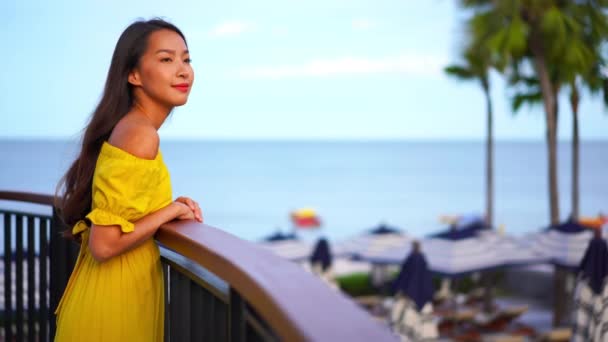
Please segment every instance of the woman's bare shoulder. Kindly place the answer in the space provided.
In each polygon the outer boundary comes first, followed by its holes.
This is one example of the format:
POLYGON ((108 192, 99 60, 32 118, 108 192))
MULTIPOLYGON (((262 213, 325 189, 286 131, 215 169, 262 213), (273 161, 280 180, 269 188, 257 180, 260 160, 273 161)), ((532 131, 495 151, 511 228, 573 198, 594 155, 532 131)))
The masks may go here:
POLYGON ((158 153, 159 145, 159 137, 156 128, 147 122, 128 115, 120 120, 113 130, 108 142, 112 145, 117 147, 137 157, 147 159, 155 159, 158 153))

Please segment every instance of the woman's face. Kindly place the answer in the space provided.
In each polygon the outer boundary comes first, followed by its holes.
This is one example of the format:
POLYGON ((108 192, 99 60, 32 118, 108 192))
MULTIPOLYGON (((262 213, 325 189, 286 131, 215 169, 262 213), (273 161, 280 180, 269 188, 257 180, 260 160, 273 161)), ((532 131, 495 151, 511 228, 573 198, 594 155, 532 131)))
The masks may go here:
POLYGON ((154 101, 170 107, 185 105, 194 80, 194 73, 190 63, 189 52, 185 42, 179 34, 171 30, 163 29, 154 32, 149 36, 147 49, 134 70, 129 74, 129 81, 135 88, 135 95, 148 97, 154 101))

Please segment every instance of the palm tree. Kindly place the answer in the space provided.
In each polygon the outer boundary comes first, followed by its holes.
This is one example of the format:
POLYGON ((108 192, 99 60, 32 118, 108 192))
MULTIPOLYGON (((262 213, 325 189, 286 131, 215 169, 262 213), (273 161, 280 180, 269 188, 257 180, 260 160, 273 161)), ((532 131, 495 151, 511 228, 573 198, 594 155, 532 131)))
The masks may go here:
POLYGON ((572 193, 571 197, 572 205, 571 219, 577 220, 580 214, 579 205, 579 129, 578 121, 579 115, 578 109, 581 98, 580 87, 587 88, 593 95, 603 91, 603 102, 606 107, 608 104, 608 81, 601 71, 604 65, 605 57, 602 53, 602 46, 608 35, 608 17, 605 11, 608 6, 608 1, 588 1, 577 6, 572 6, 572 11, 575 11, 575 17, 582 21, 584 43, 591 48, 591 54, 588 56, 591 60, 591 68, 576 71, 573 79, 570 80, 570 104, 572 112, 572 193))
POLYGON ((492 66, 489 55, 486 49, 470 47, 464 53, 464 64, 458 65, 452 65, 445 68, 445 72, 449 75, 461 80, 473 80, 478 81, 482 89, 486 103, 486 174, 486 199, 485 197, 486 206, 485 215, 486 223, 489 227, 493 227, 493 213, 494 211, 493 198, 493 121, 492 102, 490 94, 490 89, 489 72, 492 66))
MULTIPOLYGON (((481 42, 491 51, 500 55, 516 66, 526 61, 531 65, 538 83, 545 113, 548 167, 549 201, 550 206, 549 219, 551 225, 557 225, 560 221, 557 164, 557 117, 558 109, 557 96, 564 79, 573 80, 576 71, 589 69, 592 51, 585 39, 586 17, 595 12, 582 10, 582 6, 586 6, 586 2, 577 2, 554 0, 460 0, 465 8, 473 9, 475 14, 470 21, 471 30, 474 41, 481 42)), ((564 284, 563 271, 556 269, 556 297, 562 302, 561 289, 564 284)), ((558 301, 554 315, 554 325, 560 324, 563 317, 563 307, 558 301)))
MULTIPOLYGON (((478 81, 483 91, 486 102, 486 178, 486 196, 485 200, 486 204, 485 217, 487 227, 493 227, 494 220, 493 183, 493 146, 494 142, 493 133, 493 119, 492 102, 490 92, 489 72, 492 67, 498 67, 501 65, 497 61, 493 62, 489 50, 483 46, 478 46, 473 42, 468 46, 463 54, 464 59, 464 63, 460 65, 452 65, 445 68, 445 72, 449 75, 461 80, 474 80, 478 81)), ((484 300, 484 309, 490 312, 492 305, 492 287, 489 279, 489 275, 485 274, 483 279, 485 289, 484 300)))

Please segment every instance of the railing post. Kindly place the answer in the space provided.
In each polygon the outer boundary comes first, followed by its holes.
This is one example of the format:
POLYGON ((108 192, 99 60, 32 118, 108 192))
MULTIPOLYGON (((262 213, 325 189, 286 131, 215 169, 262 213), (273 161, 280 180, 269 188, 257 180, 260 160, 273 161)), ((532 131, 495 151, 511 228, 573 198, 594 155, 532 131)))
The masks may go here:
POLYGON ((234 342, 245 342, 245 304, 242 298, 237 291, 230 287, 229 308, 229 341, 234 342))
POLYGON ((13 229, 11 219, 11 215, 8 213, 4 213, 4 258, 4 287, 5 313, 4 311, 5 319, 5 339, 11 342, 14 338, 13 325, 14 321, 14 316, 12 299, 13 293, 12 284, 14 280, 12 276, 13 261, 12 248, 11 244, 12 238, 11 234, 13 229))
POLYGON ((56 321, 54 316, 54 312, 64 291, 72 271, 78 255, 79 248, 76 244, 62 236, 62 232, 67 229, 58 215, 56 208, 53 206, 53 212, 50 233, 50 241, 49 246, 51 263, 50 264, 50 308, 49 312, 50 330, 51 339, 53 339, 56 331, 56 321))

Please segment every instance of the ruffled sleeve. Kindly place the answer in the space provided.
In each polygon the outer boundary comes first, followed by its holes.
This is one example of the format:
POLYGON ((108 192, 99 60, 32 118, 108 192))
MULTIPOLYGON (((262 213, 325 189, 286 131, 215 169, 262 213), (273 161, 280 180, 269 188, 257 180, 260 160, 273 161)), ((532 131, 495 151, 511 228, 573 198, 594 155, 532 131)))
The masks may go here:
POLYGON ((155 187, 159 182, 159 167, 155 160, 141 159, 109 145, 104 145, 97 162, 92 185, 92 211, 87 215, 85 220, 78 222, 73 228, 73 233, 77 234, 87 229, 90 224, 103 225, 118 225, 125 234, 134 231, 134 222, 150 212, 150 203, 155 187))

